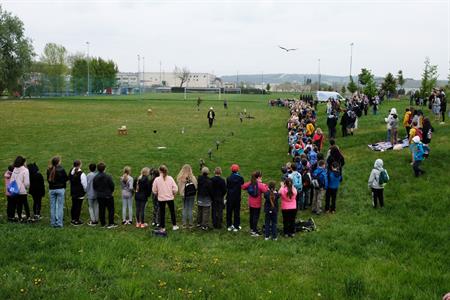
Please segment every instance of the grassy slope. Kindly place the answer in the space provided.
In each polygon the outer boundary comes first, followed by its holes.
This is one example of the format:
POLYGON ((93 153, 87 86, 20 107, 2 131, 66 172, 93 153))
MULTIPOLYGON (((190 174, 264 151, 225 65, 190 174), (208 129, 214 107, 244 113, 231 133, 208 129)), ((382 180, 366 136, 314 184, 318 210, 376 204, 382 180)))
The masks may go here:
MULTIPOLYGON (((413 178, 407 151, 377 153, 369 150, 367 144, 382 139, 385 134, 383 115, 363 117, 355 137, 337 140, 346 157, 344 183, 338 195, 338 214, 316 218, 320 231, 297 236, 294 240, 282 239, 275 243, 252 239, 247 233, 247 209, 242 210, 244 230, 236 235, 225 232, 170 232, 170 238, 165 240, 150 237, 147 231, 121 227, 112 231, 85 227, 55 230, 48 227, 48 219, 34 225, 4 224, 5 202, 2 195, 0 238, 2 267, 0 277, 0 295, 4 298, 18 298, 22 296, 33 298, 105 298, 182 297, 209 298, 274 298, 336 299, 345 298, 381 299, 433 299, 450 289, 449 261, 446 248, 449 238, 449 188, 446 170, 450 146, 448 126, 433 124, 436 129, 432 143, 432 156, 423 165, 428 174, 420 179, 413 178), (374 160, 382 156, 391 178, 385 192, 386 206, 384 210, 372 210, 366 182, 374 160)), ((123 165, 132 165, 134 175, 144 165, 155 166, 163 162, 168 164, 170 173, 174 176, 184 162, 197 167, 199 158, 206 159, 208 149, 213 148, 217 139, 225 141, 207 165, 227 168, 233 162, 239 162, 246 179, 256 167, 263 171, 265 181, 279 178, 279 166, 286 161, 286 133, 284 128, 287 110, 267 107, 261 96, 228 96, 230 107, 227 117, 220 102, 207 100, 202 103, 200 113, 196 112, 195 101, 176 101, 174 95, 155 95, 166 100, 104 99, 97 101, 73 100, 8 101, 0 102, 0 118, 5 121, 0 139, 0 166, 3 171, 16 154, 22 154, 44 168, 48 159, 56 153, 62 155, 64 165, 68 168, 72 159, 79 158, 86 164, 91 161, 105 160, 109 171, 117 178, 123 165), (218 118, 216 126, 207 129, 206 110, 211 105, 215 106, 218 118), (257 118, 240 124, 236 113, 245 108, 257 118), (117 137, 115 129, 125 123, 129 129, 128 137, 117 137), (146 114, 147 107, 155 111, 150 118, 146 114), (167 150, 156 150, 157 146, 166 146, 167 150), (186 134, 180 134, 183 126, 186 134)), ((120 220, 121 206, 116 192, 116 220, 120 220)), ((383 104, 381 113, 386 113, 392 104, 383 104)), ((407 103, 396 103, 397 110, 402 111, 407 103)), ((48 216, 48 200, 44 200, 44 214, 48 216)), ((87 210, 84 204, 83 215, 87 219, 87 210)), ((323 106, 319 112, 323 123, 323 106)), ((180 215, 181 204, 178 199, 177 206, 180 215)))

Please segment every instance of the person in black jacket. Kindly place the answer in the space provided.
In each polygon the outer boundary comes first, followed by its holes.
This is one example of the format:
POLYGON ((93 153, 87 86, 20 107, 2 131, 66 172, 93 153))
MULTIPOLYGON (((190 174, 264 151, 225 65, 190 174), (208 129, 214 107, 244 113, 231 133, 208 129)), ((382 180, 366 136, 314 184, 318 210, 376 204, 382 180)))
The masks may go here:
POLYGON ((209 112, 208 110, 207 116, 209 124, 209 128, 211 128, 215 119, 215 113, 212 106, 211 108, 210 106, 209 112))
POLYGON ((349 123, 348 117, 347 110, 344 109, 341 119, 340 123, 342 131, 342 136, 345 137, 348 135, 347 128, 347 127, 349 123))
POLYGON ((149 168, 146 167, 141 170, 141 174, 138 178, 136 184, 136 192, 135 196, 136 204, 136 228, 144 228, 149 225, 144 221, 144 217, 145 209, 148 199, 148 198, 152 193, 152 186, 149 179, 150 172, 149 168))
POLYGON ((224 197, 227 191, 226 184, 225 180, 221 177, 222 171, 220 167, 215 167, 215 176, 211 178, 212 186, 212 219, 213 227, 217 229, 222 229, 223 217, 224 201, 224 197))
POLYGON ((61 157, 53 157, 47 170, 47 180, 49 184, 49 193, 50 203, 51 213, 50 211, 51 219, 51 226, 55 228, 59 228, 63 227, 64 207, 64 200, 66 185, 68 178, 67 173, 61 165, 61 157))
POLYGON ((114 188, 115 187, 111 175, 105 173, 106 165, 101 161, 97 166, 98 173, 95 177, 93 181, 93 188, 96 193, 99 206, 99 215, 100 221, 102 226, 108 228, 114 228, 118 226, 114 222, 114 200, 113 196, 114 188), (108 219, 109 223, 106 227, 105 217, 106 209, 108 209, 108 219))
POLYGON ((336 132, 337 118, 334 114, 330 114, 327 119, 328 135, 329 139, 332 139, 336 138, 336 132))
POLYGON ((226 179, 227 185, 227 199, 226 208, 227 212, 226 217, 227 227, 228 231, 232 231, 236 232, 241 229, 240 222, 240 216, 241 194, 241 187, 244 183, 244 179, 239 173, 239 165, 233 164, 231 167, 232 174, 226 179), (234 220, 232 219, 234 215, 234 220))
POLYGON ((211 206, 212 202, 212 184, 211 180, 208 176, 210 170, 206 167, 203 167, 201 172, 203 173, 198 177, 197 182, 198 182, 197 197, 198 210, 197 219, 198 226, 200 226, 202 230, 207 230, 209 225, 210 211, 211 206))
POLYGON ((83 223, 80 219, 82 205, 86 191, 87 185, 87 178, 85 173, 81 170, 82 164, 80 160, 75 160, 73 164, 73 168, 69 171, 69 178, 71 190, 72 205, 71 210, 71 224, 75 226, 83 225, 83 223))
POLYGON ((41 205, 42 199, 45 195, 45 188, 43 175, 39 171, 39 169, 36 163, 28 164, 29 175, 30 173, 30 184, 29 193, 33 199, 33 210, 34 218, 36 221, 41 219, 41 205))

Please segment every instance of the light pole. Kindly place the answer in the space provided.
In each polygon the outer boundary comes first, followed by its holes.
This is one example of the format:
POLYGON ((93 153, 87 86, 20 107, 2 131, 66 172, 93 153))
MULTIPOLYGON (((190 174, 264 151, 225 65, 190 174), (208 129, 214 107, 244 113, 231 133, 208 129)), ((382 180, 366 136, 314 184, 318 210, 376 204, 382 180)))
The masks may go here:
POLYGON ((321 78, 320 63, 320 57, 318 60, 318 92, 320 89, 321 82, 321 78))
POLYGON ((143 60, 142 65, 142 87, 144 90, 144 94, 145 92, 145 58, 143 55, 142 60, 143 60))
POLYGON ((90 63, 89 48, 90 44, 88 40, 86 43, 87 47, 87 94, 89 97, 90 93, 90 63))
POLYGON ((137 80, 138 90, 139 88, 139 94, 141 94, 140 85, 140 56, 138 53, 137 57, 138 61, 138 65, 137 80))
POLYGON ((350 75, 349 73, 350 77, 352 77, 352 61, 353 45, 354 45, 353 41, 350 45, 350 75))

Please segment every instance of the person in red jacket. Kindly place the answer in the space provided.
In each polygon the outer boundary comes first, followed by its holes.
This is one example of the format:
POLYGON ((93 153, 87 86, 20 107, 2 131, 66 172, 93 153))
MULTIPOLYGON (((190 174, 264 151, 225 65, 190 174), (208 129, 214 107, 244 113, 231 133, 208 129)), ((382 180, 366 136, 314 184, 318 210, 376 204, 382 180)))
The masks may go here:
POLYGON ((249 195, 248 197, 248 201, 250 216, 249 220, 250 224, 250 234, 256 237, 261 235, 258 229, 258 222, 260 214, 262 199, 262 195, 269 190, 266 184, 262 183, 262 171, 256 171, 252 173, 251 181, 247 182, 242 185, 242 189, 247 191, 249 195))

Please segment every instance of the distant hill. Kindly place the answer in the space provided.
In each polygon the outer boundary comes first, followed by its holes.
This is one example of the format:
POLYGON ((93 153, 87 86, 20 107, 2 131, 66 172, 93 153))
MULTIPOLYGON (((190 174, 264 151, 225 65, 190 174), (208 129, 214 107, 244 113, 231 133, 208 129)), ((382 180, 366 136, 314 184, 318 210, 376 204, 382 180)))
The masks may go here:
MULTIPOLYGON (((239 82, 246 82, 254 84, 261 84, 262 79, 265 83, 276 84, 280 84, 286 82, 297 83, 304 84, 309 77, 313 83, 318 81, 318 74, 292 74, 280 73, 278 74, 239 74, 238 78, 239 82)), ((321 74, 321 83, 331 85, 335 84, 342 85, 347 85, 349 82, 349 76, 337 76, 333 75, 321 74)), ((413 79, 407 78, 404 87, 407 89, 415 89, 420 88, 420 80, 413 79)), ((223 82, 236 82, 238 76, 234 75, 225 75, 220 77, 223 82)), ((447 84, 447 81, 443 80, 439 80, 437 85, 442 86, 447 84)), ((383 77, 376 77, 377 84, 383 82, 383 77)), ((357 80, 357 76, 355 75, 353 80, 357 80)))

